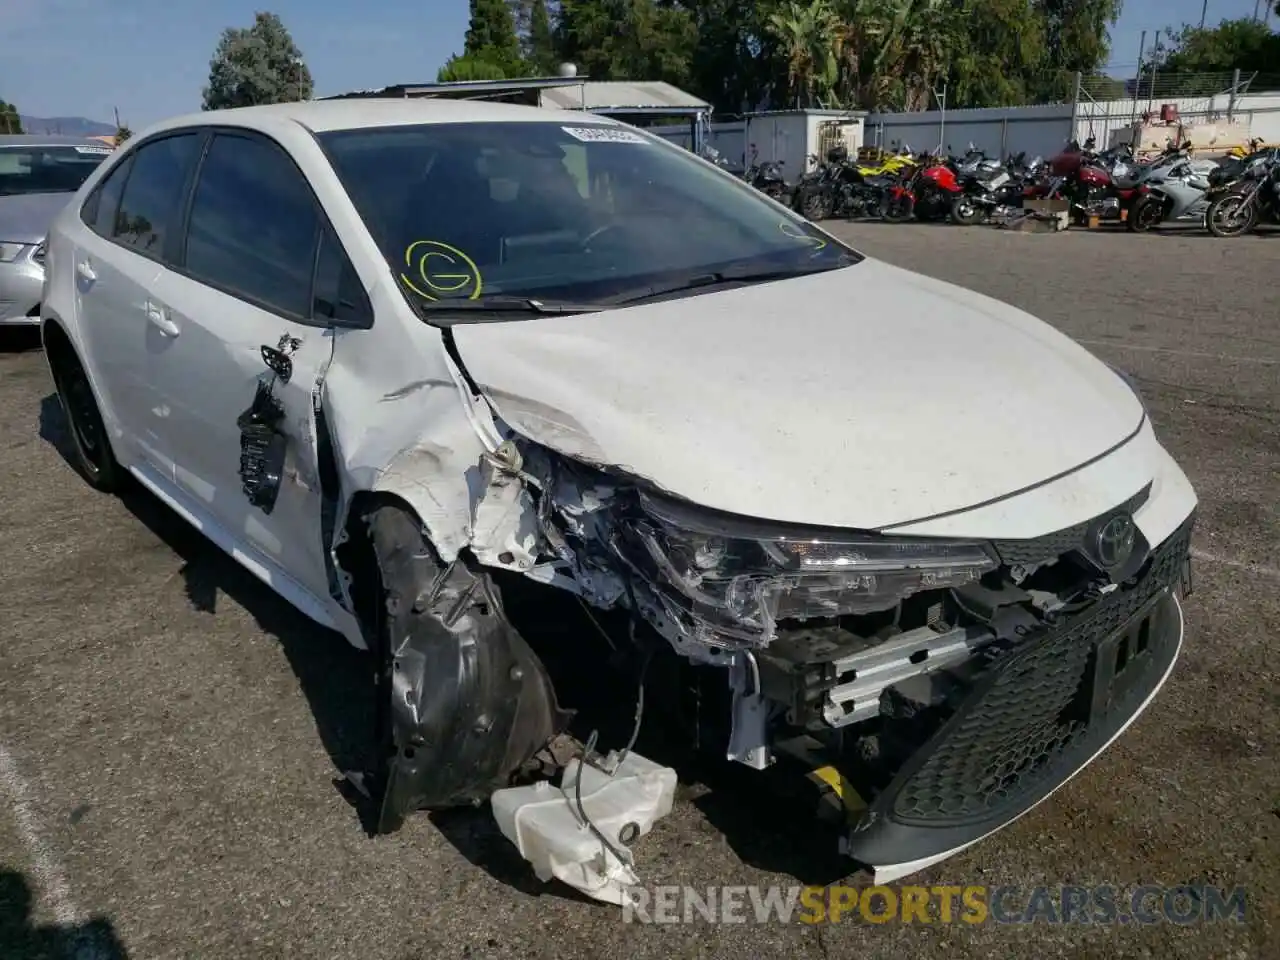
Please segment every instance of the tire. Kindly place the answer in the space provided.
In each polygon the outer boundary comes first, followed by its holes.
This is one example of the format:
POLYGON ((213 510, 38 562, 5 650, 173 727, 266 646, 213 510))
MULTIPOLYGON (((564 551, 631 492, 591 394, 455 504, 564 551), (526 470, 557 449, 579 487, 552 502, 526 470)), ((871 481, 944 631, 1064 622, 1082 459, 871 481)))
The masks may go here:
POLYGON ((47 354, 58 397, 67 422, 71 443, 68 453, 74 467, 92 487, 105 492, 113 492, 119 489, 122 472, 111 448, 109 437, 88 377, 79 359, 69 344, 62 342, 47 354))
POLYGON ((800 212, 807 219, 813 222, 817 222, 827 219, 830 215, 830 198, 825 190, 810 190, 805 192, 800 201, 800 212))
POLYGON ((1236 194, 1228 194, 1214 201, 1206 213, 1206 224, 1209 231, 1213 236, 1221 238, 1230 238, 1244 235, 1253 230, 1257 222, 1257 213, 1256 204, 1250 202, 1252 198, 1236 194), (1237 223, 1227 226, 1221 222, 1221 215, 1224 211, 1230 214, 1238 211, 1240 205, 1248 202, 1248 209, 1243 219, 1237 223))
POLYGON ((1130 232, 1140 233, 1149 231, 1160 224, 1164 220, 1163 199, 1152 196, 1147 196, 1140 199, 1132 208, 1127 219, 1127 227, 1130 232))
POLYGON ((896 223, 905 223, 912 219, 914 212, 914 201, 908 196, 894 197, 890 196, 887 200, 881 216, 885 222, 896 223))
POLYGON ((984 220, 984 213, 982 207, 968 197, 962 196, 953 201, 950 212, 950 216, 954 223, 965 226, 977 225, 984 220))
POLYGON ((382 601, 370 630, 375 661, 375 754, 372 780, 379 794, 378 833, 394 832, 411 811, 478 804, 526 769, 534 755, 567 724, 568 716, 557 705, 552 684, 540 659, 507 619, 496 587, 487 573, 475 571, 461 560, 447 565, 439 559, 417 515, 403 503, 393 502, 376 507, 366 518, 377 567, 382 601))

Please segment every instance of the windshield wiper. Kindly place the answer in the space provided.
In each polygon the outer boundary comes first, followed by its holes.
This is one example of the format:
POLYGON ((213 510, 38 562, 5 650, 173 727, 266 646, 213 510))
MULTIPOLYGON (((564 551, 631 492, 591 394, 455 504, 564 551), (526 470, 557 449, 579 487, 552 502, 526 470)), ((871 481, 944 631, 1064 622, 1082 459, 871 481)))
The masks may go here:
POLYGON ((731 267, 719 271, 690 275, 666 284, 657 284, 624 292, 609 298, 607 302, 614 305, 633 305, 643 301, 698 288, 734 283, 759 283, 792 278, 831 271, 860 262, 852 257, 842 257, 840 262, 818 266, 800 266, 764 268, 748 266, 731 267))
MULTIPOLYGON (((486 314, 509 315, 515 313, 522 313, 542 315, 569 315, 593 313, 608 309, 610 305, 598 303, 581 303, 514 296, 493 295, 471 299, 453 298, 420 302, 419 307, 424 313, 457 314, 486 314)), ((461 322, 478 322, 480 317, 469 317, 461 322)))

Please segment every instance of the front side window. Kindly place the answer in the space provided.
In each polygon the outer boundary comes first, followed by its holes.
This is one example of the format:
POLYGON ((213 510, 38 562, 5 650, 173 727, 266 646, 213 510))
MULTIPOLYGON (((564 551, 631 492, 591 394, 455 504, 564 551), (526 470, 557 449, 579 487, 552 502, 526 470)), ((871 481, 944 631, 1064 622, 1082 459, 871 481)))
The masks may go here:
POLYGON ((178 228, 185 188, 199 151, 200 136, 193 133, 172 136, 146 143, 136 148, 114 223, 113 236, 117 241, 150 256, 161 257, 164 253, 166 241, 178 228))
POLYGON ((643 299, 646 291, 678 291, 687 279, 689 292, 717 278, 763 278, 848 266, 862 257, 686 152, 631 129, 586 118, 578 126, 552 122, 456 123, 329 132, 319 138, 338 175, 406 292, 418 303, 517 297, 606 304, 643 299))
POLYGON ((0 196, 43 193, 74 193, 95 169, 112 151, 108 146, 78 145, 33 145, 29 146, 0 146, 0 196))
POLYGON ((190 276, 274 310, 298 317, 311 317, 311 290, 320 213, 304 177, 282 149, 258 137, 218 134, 212 140, 200 169, 190 212, 184 266, 190 276))

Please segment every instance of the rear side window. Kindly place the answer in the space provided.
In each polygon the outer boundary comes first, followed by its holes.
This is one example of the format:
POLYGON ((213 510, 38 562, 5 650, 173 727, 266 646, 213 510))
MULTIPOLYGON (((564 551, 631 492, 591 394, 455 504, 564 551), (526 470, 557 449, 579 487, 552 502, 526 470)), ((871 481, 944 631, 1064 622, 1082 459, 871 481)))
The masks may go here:
POLYGON ((282 149, 259 137, 216 134, 201 166, 189 217, 184 266, 189 276, 275 311, 304 318, 312 316, 312 278, 315 267, 320 211, 302 174, 282 149))
POLYGON ((83 222, 95 232, 104 237, 111 237, 129 170, 132 166, 133 156, 128 156, 110 172, 96 188, 82 209, 81 215, 83 222))
POLYGON ((198 155, 201 136, 192 133, 168 137, 142 145, 135 152, 114 225, 113 236, 118 242, 157 259, 163 255, 167 239, 175 233, 179 227, 186 186, 198 155))

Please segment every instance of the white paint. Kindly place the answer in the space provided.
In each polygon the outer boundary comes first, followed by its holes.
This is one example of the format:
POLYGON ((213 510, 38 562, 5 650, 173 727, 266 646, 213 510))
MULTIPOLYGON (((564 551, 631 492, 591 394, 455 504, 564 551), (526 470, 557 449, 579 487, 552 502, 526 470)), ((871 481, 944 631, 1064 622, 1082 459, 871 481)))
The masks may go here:
POLYGON ((1147 708, 1166 683, 1179 657, 1184 637, 1184 618, 1180 602, 1174 593, 1173 598, 1178 614, 1178 643, 1169 666, 1154 688, 1124 724, 1083 764, 1044 797, 1010 820, 984 835, 941 854, 926 858, 894 864, 873 865, 873 877, 876 884, 891 883, 948 859, 1004 829, 1032 811, 1073 779, 1112 745, 1138 718, 1147 708))
POLYGON ((1193 548, 1189 551, 1193 559, 1203 562, 1225 566, 1229 568, 1242 570, 1260 576, 1272 579, 1280 580, 1280 568, 1220 557, 1197 548, 1193 548))
POLYGON ((1109 340, 1099 340, 1074 338, 1079 343, 1092 346, 1101 346, 1119 349, 1155 353, 1162 353, 1200 359, 1208 359, 1229 362, 1265 365, 1280 365, 1280 359, 1249 357, 1194 351, 1118 342, 1109 340))
MULTIPOLYGON (((843 528, 874 529, 961 510, 1032 487, 1109 452, 1137 432, 1143 409, 1129 387, 1105 364, 1048 325, 998 300, 869 259, 854 266, 810 276, 581 316, 539 318, 536 322, 458 325, 452 331, 464 364, 492 400, 500 416, 521 434, 568 455, 619 465, 692 502, 742 516, 843 528), (549 421, 577 426, 549 431, 549 421)), ((1076 505, 1048 498, 1026 506, 1022 520, 1039 534, 1069 525, 1060 512, 1076 505)), ((1097 493, 1113 507, 1152 479, 1149 473, 1119 477, 1122 486, 1097 493)))
MULTIPOLYGON (((0 744, 0 789, 13 812, 19 838, 25 848, 44 898, 59 926, 70 928, 82 923, 83 915, 74 902, 63 870, 54 851, 42 835, 28 784, 22 776, 9 750, 0 744)), ((94 956, 97 951, 76 949, 73 954, 77 960, 94 956)))

